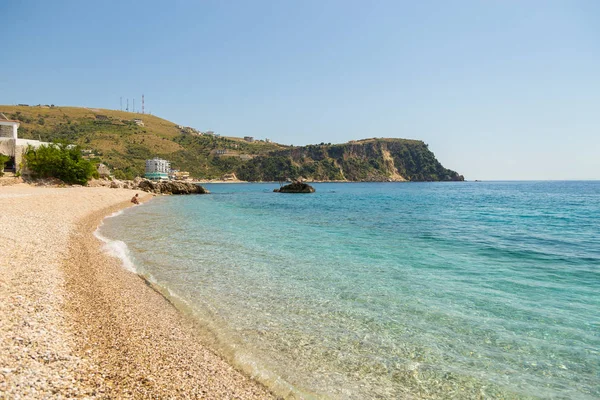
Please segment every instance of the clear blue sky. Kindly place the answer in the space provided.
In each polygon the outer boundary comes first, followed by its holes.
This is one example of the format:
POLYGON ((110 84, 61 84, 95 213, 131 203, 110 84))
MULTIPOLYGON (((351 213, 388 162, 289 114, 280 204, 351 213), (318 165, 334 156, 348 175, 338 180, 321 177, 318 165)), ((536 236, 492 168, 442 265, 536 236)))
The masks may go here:
POLYGON ((339 143, 367 137, 399 137, 425 140, 443 164, 471 179, 600 179, 600 1, 481 0, 477 1, 154 1, 0 1, 2 57, 0 64, 0 104, 41 103, 119 109, 119 97, 136 99, 136 109, 145 93, 146 110, 177 123, 232 136, 248 135, 296 145, 325 142, 339 143))

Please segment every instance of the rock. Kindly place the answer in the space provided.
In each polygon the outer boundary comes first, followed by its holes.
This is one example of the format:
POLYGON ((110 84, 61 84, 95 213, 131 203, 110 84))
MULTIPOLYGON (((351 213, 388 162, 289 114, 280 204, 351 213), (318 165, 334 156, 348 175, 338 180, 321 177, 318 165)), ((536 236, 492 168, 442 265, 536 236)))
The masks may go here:
POLYGON ((314 193, 315 189, 311 186, 305 183, 299 182, 301 181, 297 181, 290 184, 283 186, 282 187, 278 189, 274 189, 274 192, 285 193, 314 193))
POLYGON ((110 188, 123 188, 124 185, 123 182, 122 182, 118 180, 113 180, 110 185, 110 188))
POLYGON ((163 194, 207 194, 211 193, 203 187, 194 183, 174 181, 158 181, 142 180, 137 186, 139 189, 147 192, 163 194))

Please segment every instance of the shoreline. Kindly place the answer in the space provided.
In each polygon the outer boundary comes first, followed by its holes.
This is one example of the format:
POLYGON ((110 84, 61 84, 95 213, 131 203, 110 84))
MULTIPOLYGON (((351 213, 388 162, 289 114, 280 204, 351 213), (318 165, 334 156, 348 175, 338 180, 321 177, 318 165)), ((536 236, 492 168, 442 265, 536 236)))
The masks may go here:
MULTIPOLYGON (((0 193, 0 207, 4 208, 0 220, 0 239, 10 242, 0 256, 0 397, 22 397, 179 398, 276 398, 264 386, 244 375, 203 344, 192 321, 181 313, 161 294, 140 276, 125 269, 120 259, 108 255, 102 248, 103 243, 93 234, 104 218, 131 205, 128 200, 136 191, 124 189, 94 188, 41 188, 22 184, 3 187, 0 193)), ((152 196, 141 192, 143 202, 152 196)))

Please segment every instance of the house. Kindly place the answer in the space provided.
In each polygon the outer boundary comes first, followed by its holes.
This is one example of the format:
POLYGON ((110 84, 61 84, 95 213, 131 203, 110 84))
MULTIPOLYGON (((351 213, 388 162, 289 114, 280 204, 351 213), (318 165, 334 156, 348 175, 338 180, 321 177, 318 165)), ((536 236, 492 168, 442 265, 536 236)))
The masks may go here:
POLYGON ((188 180, 190 177, 190 173, 186 171, 175 171, 172 176, 174 180, 188 180))
POLYGON ((254 138, 250 136, 245 136, 244 139, 245 141, 250 142, 254 142, 254 138))
POLYGON ((267 138, 265 138, 265 142, 267 143, 271 143, 271 139, 267 138))
POLYGON ((143 121, 140 119, 133 119, 133 122, 137 124, 135 125, 142 126, 143 128, 144 124, 143 121))
POLYGON ((170 162, 166 160, 156 157, 150 160, 146 160, 145 171, 145 178, 151 180, 160 180, 169 178, 170 166, 170 162))
POLYGON ((9 120, 4 114, 0 113, 0 154, 3 154, 9 157, 9 161, 5 164, 5 170, 13 171, 16 172, 20 170, 20 166, 22 162, 22 156, 29 146, 36 148, 42 145, 49 145, 50 143, 34 140, 22 139, 18 138, 18 129, 20 125, 20 121, 9 120))
POLYGON ((109 121, 109 117, 105 115, 101 115, 97 114, 99 115, 95 115, 96 120, 107 121, 109 121))

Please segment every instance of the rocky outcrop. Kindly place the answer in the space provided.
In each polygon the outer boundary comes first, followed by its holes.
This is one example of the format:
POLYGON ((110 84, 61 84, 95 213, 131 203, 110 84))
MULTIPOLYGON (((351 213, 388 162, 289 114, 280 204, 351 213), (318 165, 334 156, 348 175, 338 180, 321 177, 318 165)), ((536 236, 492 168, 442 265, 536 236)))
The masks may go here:
POLYGON ((164 194, 208 194, 209 191, 197 184, 187 182, 171 181, 158 181, 142 180, 137 186, 138 189, 151 193, 164 194))
POLYGON ((283 186, 282 187, 278 189, 274 189, 274 192, 285 193, 314 193, 315 189, 311 186, 305 183, 304 183, 297 181, 290 184, 283 186))
POLYGON ((103 179, 97 180, 92 180, 88 182, 88 186, 95 187, 103 186, 112 188, 125 189, 140 190, 152 193, 161 194, 206 194, 210 192, 196 183, 177 181, 152 181, 143 179, 138 177, 133 180, 107 180, 103 179))

